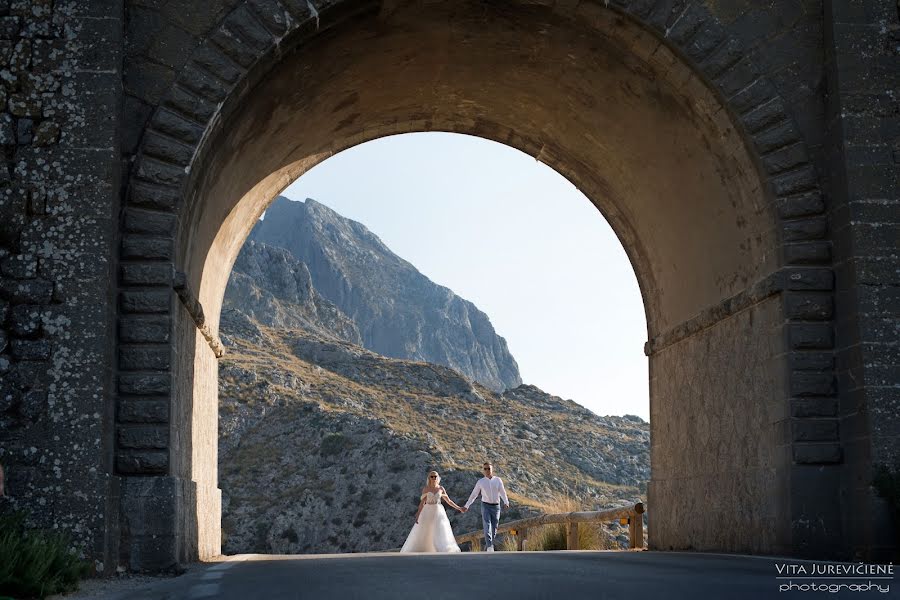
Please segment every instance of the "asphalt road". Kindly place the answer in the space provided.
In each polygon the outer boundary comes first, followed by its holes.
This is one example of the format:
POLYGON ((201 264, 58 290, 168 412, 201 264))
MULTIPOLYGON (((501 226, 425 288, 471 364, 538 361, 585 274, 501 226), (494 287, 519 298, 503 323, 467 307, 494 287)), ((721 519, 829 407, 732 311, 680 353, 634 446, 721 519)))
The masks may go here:
POLYGON ((573 552, 516 552, 445 554, 365 554, 298 556, 245 555, 223 558, 221 562, 194 565, 186 574, 103 598, 110 600, 159 600, 182 599, 263 600, 337 599, 392 600, 414 599, 431 600, 578 600, 704 599, 753 600, 768 598, 900 598, 892 579, 843 579, 837 580, 781 579, 776 564, 812 565, 791 559, 691 553, 577 551, 573 552), (865 584, 869 581, 882 587, 863 591, 843 589, 839 591, 779 591, 781 585, 865 584))

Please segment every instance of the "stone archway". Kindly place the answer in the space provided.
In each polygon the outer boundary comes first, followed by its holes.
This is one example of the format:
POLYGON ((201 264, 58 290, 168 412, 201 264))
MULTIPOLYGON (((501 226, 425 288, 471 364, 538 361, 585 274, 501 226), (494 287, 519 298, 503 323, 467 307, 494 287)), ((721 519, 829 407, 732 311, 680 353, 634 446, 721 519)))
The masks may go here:
POLYGON ((837 480, 818 466, 839 462, 836 419, 825 418, 834 388, 831 360, 832 277, 821 194, 804 146, 780 99, 705 8, 695 3, 666 1, 522 3, 511 8, 504 3, 334 2, 325 7, 295 1, 256 0, 238 4, 195 53, 145 129, 122 221, 116 470, 122 478, 123 555, 133 568, 153 569, 218 553, 219 510, 216 483, 216 366, 218 313, 231 265, 253 222, 278 191, 331 153, 377 137, 411 131, 457 131, 506 143, 540 159, 574 182, 607 217, 628 252, 642 289, 648 320, 652 424, 651 547, 828 556, 836 551, 839 516, 819 512, 816 497, 835 493, 837 480))

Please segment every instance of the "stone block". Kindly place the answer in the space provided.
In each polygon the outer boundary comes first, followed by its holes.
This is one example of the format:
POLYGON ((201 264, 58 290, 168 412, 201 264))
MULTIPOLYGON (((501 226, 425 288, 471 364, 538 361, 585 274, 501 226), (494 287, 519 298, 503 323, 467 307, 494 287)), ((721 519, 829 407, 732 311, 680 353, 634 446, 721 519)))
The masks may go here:
POLYGON ((123 450, 116 453, 116 469, 118 473, 125 475, 141 475, 164 474, 168 471, 168 451, 125 451, 123 450))
POLYGON ((33 95, 29 95, 18 93, 10 95, 8 102, 8 110, 17 117, 42 118, 42 102, 40 98, 33 95))
POLYGON ((836 417, 838 414, 838 402, 837 398, 831 397, 808 397, 804 398, 793 398, 790 400, 791 410, 791 416, 800 418, 813 417, 836 417))
MULTIPOLYGON (((721 44, 698 65, 700 69, 707 78, 714 79, 741 60, 744 55, 743 49, 738 41, 732 38, 728 38, 721 44)), ((729 97, 735 94, 728 94, 729 97)))
POLYGON ((796 463, 801 464, 833 464, 841 462, 842 455, 839 443, 805 443, 792 445, 793 458, 796 463))
POLYGON ((785 304, 785 310, 787 318, 802 320, 828 320, 834 315, 834 303, 832 294, 826 293, 786 291, 784 294, 785 304))
POLYGON ((185 143, 149 130, 144 137, 143 144, 141 148, 144 155, 160 159, 166 162, 179 165, 186 167, 191 162, 195 148, 185 143))
POLYGON ((822 240, 823 241, 815 241, 783 244, 785 264, 790 265, 821 265, 830 264, 832 259, 832 247, 831 242, 822 240))
POLYGON ((167 373, 162 374, 120 374, 118 378, 118 390, 121 394, 130 395, 167 395, 171 390, 171 375, 167 373))
POLYGON ((131 264, 125 263, 120 266, 120 280, 124 285, 145 286, 167 286, 171 285, 173 274, 173 267, 171 263, 139 263, 131 264))
POLYGON ((117 429, 117 441, 119 448, 132 449, 166 449, 168 446, 169 435, 167 426, 130 426, 119 426, 117 429))
POLYGON ((815 396, 826 396, 835 394, 835 378, 831 371, 820 372, 810 371, 792 371, 790 375, 790 391, 792 396, 802 397, 815 396))
POLYGON ((67 54, 64 40, 56 39, 34 39, 32 46, 32 68, 35 73, 47 73, 60 71, 63 67, 69 54, 67 54))
POLYGON ((193 56, 194 60, 206 70, 225 82, 234 84, 245 74, 246 70, 235 62, 214 45, 207 43, 199 49, 193 56))
POLYGON ((119 320, 119 341, 126 343, 164 343, 169 342, 172 328, 171 319, 167 316, 146 316, 125 318, 119 320))
POLYGON ((38 260, 36 256, 31 254, 16 254, 0 260, 0 271, 4 276, 16 279, 31 279, 37 276, 38 268, 38 260))
POLYGON ((0 281, 0 296, 15 304, 21 303, 38 304, 48 304, 51 300, 53 294, 54 286, 52 282, 41 279, 18 280, 6 280, 0 281))
POLYGON ((692 42, 695 37, 700 37, 704 41, 704 45, 708 48, 706 52, 700 52, 700 58, 705 57, 717 44, 712 41, 718 39, 719 44, 724 38, 720 28, 708 23, 710 16, 706 10, 695 4, 690 4, 667 29, 666 34, 669 39, 678 46, 688 51, 692 48, 692 42), (715 33, 711 34, 704 31, 710 29, 715 33))
POLYGON ((48 146, 57 143, 59 140, 61 130, 59 124, 48 120, 46 120, 39 124, 34 134, 33 145, 40 147, 48 146))
POLYGON ((747 87, 757 80, 760 75, 753 64, 748 58, 744 58, 726 69, 712 78, 715 84, 725 97, 731 97, 747 87))
MULTIPOLYGON (((768 153, 779 148, 794 144, 802 140, 796 128, 790 120, 785 120, 770 128, 755 134, 751 136, 758 151, 762 154, 768 153)), ((789 195, 789 192, 777 195, 789 195)))
POLYGON ((808 165, 799 169, 781 174, 772 178, 771 180, 773 191, 777 197, 781 197, 808 191, 813 190, 817 188, 817 177, 812 166, 808 165))
POLYGON ((760 78, 727 100, 729 104, 738 114, 744 114, 752 111, 759 107, 772 101, 777 95, 775 89, 766 78, 760 78))
POLYGON ((170 236, 174 234, 176 219, 175 215, 170 212, 162 212, 138 209, 136 208, 128 208, 125 212, 125 219, 124 224, 126 232, 162 236, 170 236))
POLYGON ((136 206, 160 210, 170 210, 174 208, 180 198, 178 188, 144 181, 135 181, 131 187, 130 191, 129 202, 136 206))
POLYGON ((0 145, 7 145, 5 146, 15 145, 17 141, 16 131, 14 127, 14 119, 7 113, 3 111, 0 115, 0 145))
POLYGON ((122 241, 122 250, 121 255, 123 259, 173 260, 174 255, 174 240, 170 237, 162 237, 144 236, 133 234, 127 234, 122 241))
POLYGON ((42 310, 40 306, 28 305, 23 304, 15 306, 11 311, 10 320, 10 331, 15 335, 19 337, 32 337, 41 332, 41 324, 42 310))
POLYGON ((160 290, 124 291, 120 293, 120 307, 123 313, 168 313, 170 310, 172 293, 170 289, 160 290))
POLYGON ((148 400, 120 399, 118 406, 118 422, 126 423, 163 424, 168 423, 169 415, 169 400, 148 400))
POLYGON ((274 38, 282 38, 287 32, 289 27, 289 23, 286 12, 277 0, 249 0, 248 5, 258 19, 274 38))
POLYGON ((153 128, 159 131, 191 145, 196 145, 202 137, 204 130, 201 125, 169 110, 161 109, 156 111, 151 122, 153 128))
POLYGON ((788 352, 786 355, 788 359, 789 367, 793 370, 833 371, 835 360, 834 353, 830 351, 810 351, 798 351, 788 352))
POLYGON ((119 347, 119 368, 125 371, 161 371, 168 370, 171 365, 171 350, 168 345, 158 346, 145 345, 141 346, 123 346, 119 347))
POLYGON ((782 270, 783 276, 783 287, 787 290, 802 291, 806 290, 813 291, 828 291, 833 289, 834 285, 834 273, 830 268, 816 267, 787 267, 782 270))
MULTIPOLYGON (((172 109, 176 112, 185 115, 197 123, 208 123, 219 108, 218 104, 213 102, 190 90, 176 84, 170 91, 162 103, 167 107, 172 109)), ((189 144, 196 145, 192 140, 189 144)), ((190 137, 186 135, 179 138, 190 137)))
POLYGON ((256 51, 257 56, 266 51, 274 42, 273 37, 260 23, 245 4, 230 13, 223 25, 227 32, 238 39, 249 47, 256 51))
POLYGON ((51 345, 49 341, 45 339, 33 340, 13 339, 10 343, 10 355, 17 360, 24 361, 38 361, 49 360, 51 353, 51 345))
POLYGON ((217 79, 212 74, 205 72, 197 63, 186 66, 178 80, 179 86, 188 89, 209 100, 216 103, 222 102, 227 96, 230 89, 229 85, 217 79))
MULTIPOLYGON (((763 163, 768 174, 773 175, 790 170, 794 170, 809 162, 809 156, 804 143, 796 143, 784 147, 767 154, 762 157, 763 163)), ((811 197, 815 192, 809 194, 811 197)))
POLYGON ((809 418, 805 419, 791 418, 791 431, 793 442, 837 441, 839 439, 838 432, 838 423, 837 419, 822 418, 809 418))
POLYGON ((186 174, 185 168, 160 161, 147 156, 142 156, 137 171, 137 176, 143 180, 165 185, 179 186, 183 180, 186 174))
POLYGON ((767 102, 742 115, 740 119, 747 131, 751 133, 756 133, 761 131, 778 123, 784 119, 786 114, 784 105, 780 97, 776 96, 767 102))
POLYGON ((5 16, 0 18, 0 39, 9 40, 13 40, 17 39, 21 26, 20 18, 16 16, 5 16))
MULTIPOLYGON (((775 198, 775 205, 780 217, 786 219, 823 214, 825 210, 825 205, 821 191, 817 189, 799 193, 799 194, 775 198)), ((794 148, 799 144, 795 144, 787 147, 794 148)))
POLYGON ((36 421, 46 412, 47 406, 47 394, 46 390, 33 389, 26 392, 22 395, 19 402, 18 411, 23 417, 30 421, 36 421))
POLYGON ((802 349, 829 349, 833 348, 834 338, 834 332, 831 323, 792 323, 787 326, 790 348, 799 350, 802 349))

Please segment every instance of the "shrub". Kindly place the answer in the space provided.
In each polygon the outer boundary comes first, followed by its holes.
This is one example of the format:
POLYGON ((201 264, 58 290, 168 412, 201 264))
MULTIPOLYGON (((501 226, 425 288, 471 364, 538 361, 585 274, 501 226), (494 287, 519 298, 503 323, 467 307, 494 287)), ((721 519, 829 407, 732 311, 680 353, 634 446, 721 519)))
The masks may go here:
POLYGON ((0 515, 0 595, 43 598, 52 594, 75 591, 78 586, 78 581, 91 571, 90 564, 76 555, 66 534, 29 529, 25 527, 26 515, 21 512, 0 515))
POLYGON ((330 456, 342 453, 351 446, 350 440, 340 433, 330 433, 324 437, 321 443, 320 450, 321 455, 326 456, 330 456))
MULTIPOLYGON (((532 551, 566 550, 568 546, 567 541, 567 524, 551 524, 529 530, 525 549, 532 551)), ((578 523, 578 548, 582 550, 590 550, 613 549, 617 547, 615 541, 603 531, 601 523, 597 522, 578 523)), ((542 511, 547 514, 575 512, 583 509, 577 501, 569 496, 558 496, 543 506, 542 511)))

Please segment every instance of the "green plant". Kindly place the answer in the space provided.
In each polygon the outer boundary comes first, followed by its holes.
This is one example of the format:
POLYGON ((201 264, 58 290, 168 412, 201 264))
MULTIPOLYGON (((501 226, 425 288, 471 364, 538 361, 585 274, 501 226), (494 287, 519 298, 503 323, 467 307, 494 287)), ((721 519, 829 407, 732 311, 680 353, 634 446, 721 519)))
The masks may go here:
POLYGON ((68 536, 63 533, 41 531, 26 528, 26 513, 17 512, 0 516, 0 595, 44 598, 48 595, 76 590, 80 579, 90 572, 90 564, 77 556, 72 549, 68 536))

